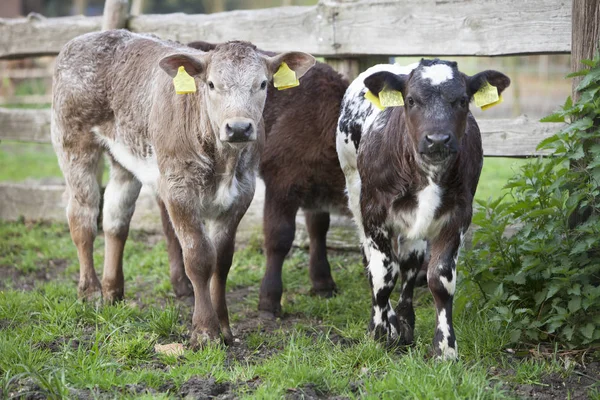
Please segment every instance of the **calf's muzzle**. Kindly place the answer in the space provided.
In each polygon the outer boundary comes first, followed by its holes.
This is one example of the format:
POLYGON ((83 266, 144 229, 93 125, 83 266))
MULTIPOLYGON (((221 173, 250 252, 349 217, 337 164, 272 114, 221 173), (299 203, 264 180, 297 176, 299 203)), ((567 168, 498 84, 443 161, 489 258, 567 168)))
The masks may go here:
POLYGON ((243 118, 232 118, 225 121, 223 130, 224 134, 221 139, 223 141, 233 143, 237 143, 255 141, 256 139, 256 131, 254 123, 251 119, 243 118))
POLYGON ((456 140, 453 134, 436 132, 437 133, 425 134, 419 144, 419 153, 420 153, 433 161, 441 161, 451 155, 456 153, 458 150, 456 144, 456 140))

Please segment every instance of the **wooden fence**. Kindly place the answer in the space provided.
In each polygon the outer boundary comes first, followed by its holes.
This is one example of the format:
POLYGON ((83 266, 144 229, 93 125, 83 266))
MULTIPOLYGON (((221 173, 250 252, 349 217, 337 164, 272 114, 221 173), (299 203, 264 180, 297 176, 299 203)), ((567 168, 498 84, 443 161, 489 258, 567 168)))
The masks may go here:
MULTIPOLYGON (((285 7, 257 10, 235 11, 204 15, 169 14, 131 16, 125 23, 130 31, 153 33, 163 38, 186 42, 200 39, 215 42, 236 39, 250 40, 261 48, 277 51, 302 50, 324 58, 338 69, 354 74, 374 56, 454 56, 458 55, 485 56, 569 53, 571 48, 571 1, 555 0, 450 0, 446 1, 428 0, 357 0, 333 1, 322 0, 314 7, 285 7)), ((0 19, 0 58, 16 58, 57 54, 66 42, 78 35, 102 29, 102 17, 80 17, 49 18, 33 15, 26 18, 0 19)), ((543 124, 522 116, 514 119, 478 119, 483 135, 484 152, 488 156, 524 157, 536 154, 536 143, 557 131, 557 124, 543 124)), ((0 183, 0 219, 28 218, 64 219, 63 186, 0 183)), ((0 109, 0 140, 12 140, 49 143, 49 110, 0 109)), ((151 197, 147 194, 139 200, 133 226, 152 229, 158 227, 159 217, 151 197)), ((263 194, 258 190, 257 196, 241 227, 241 236, 259 229, 263 194)), ((340 244, 345 243, 346 232, 339 232, 340 244)), ((333 236, 329 241, 335 246, 337 242, 333 236)), ((339 220, 343 227, 349 223, 344 220, 339 220)))

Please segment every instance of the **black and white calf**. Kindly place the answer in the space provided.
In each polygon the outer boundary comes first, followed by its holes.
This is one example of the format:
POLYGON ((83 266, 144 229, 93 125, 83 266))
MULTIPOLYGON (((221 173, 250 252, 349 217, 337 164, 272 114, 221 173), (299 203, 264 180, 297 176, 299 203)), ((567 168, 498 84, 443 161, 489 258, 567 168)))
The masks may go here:
POLYGON ((372 308, 370 328, 376 338, 392 345, 407 345, 413 342, 415 316, 412 301, 414 283, 428 244, 432 250, 427 272, 429 288, 434 298, 437 315, 433 345, 435 355, 444 359, 457 358, 457 348, 452 322, 452 303, 456 280, 456 263, 463 236, 471 221, 472 203, 483 162, 483 153, 479 128, 469 109, 469 103, 475 93, 488 82, 501 93, 510 83, 509 78, 497 71, 488 70, 470 77, 460 72, 456 63, 436 59, 422 61, 404 69, 393 65, 377 65, 364 72, 350 85, 343 100, 336 141, 338 156, 345 175, 350 208, 358 227, 372 291, 372 308), (381 111, 363 97, 367 89, 377 97, 383 89, 401 91, 405 106, 387 108, 381 111), (395 310, 391 306, 390 295, 400 273, 402 278, 401 296, 395 310), (398 254, 394 254, 392 241, 398 239, 398 254))

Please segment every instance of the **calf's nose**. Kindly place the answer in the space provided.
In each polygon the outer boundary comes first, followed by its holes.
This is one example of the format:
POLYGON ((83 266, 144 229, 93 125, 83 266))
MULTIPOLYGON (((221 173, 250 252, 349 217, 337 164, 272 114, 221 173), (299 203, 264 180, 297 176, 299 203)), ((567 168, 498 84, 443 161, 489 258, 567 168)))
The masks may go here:
POLYGON ((428 146, 428 147, 432 148, 439 147, 447 145, 450 141, 451 137, 449 134, 436 133, 434 134, 424 136, 428 146))
POLYGON ((227 137, 230 142, 244 142, 249 140, 253 132, 253 125, 249 122, 230 122, 226 124, 225 129, 227 137))

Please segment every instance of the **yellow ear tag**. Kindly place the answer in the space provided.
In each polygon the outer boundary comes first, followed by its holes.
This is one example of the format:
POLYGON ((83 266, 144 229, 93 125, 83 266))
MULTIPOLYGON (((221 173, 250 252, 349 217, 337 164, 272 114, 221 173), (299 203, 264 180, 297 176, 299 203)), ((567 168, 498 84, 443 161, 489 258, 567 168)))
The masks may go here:
POLYGON ((492 85, 487 81, 473 96, 475 105, 482 108, 482 110, 486 109, 494 105, 498 104, 502 101, 499 95, 496 87, 492 85))
POLYGON ((296 77, 296 73, 292 70, 289 67, 285 62, 282 62, 278 70, 273 76, 273 83, 275 87, 279 90, 283 90, 298 86, 299 86, 300 82, 296 77))
POLYGON ((400 91, 388 89, 389 88, 384 88, 379 94, 379 99, 381 106, 386 107, 393 107, 404 106, 404 102, 402 94, 400 91))
POLYGON ((173 83, 177 94, 187 94, 196 92, 196 86, 194 78, 189 75, 185 70, 184 66, 179 66, 177 74, 173 79, 173 83))
POLYGON ((503 100, 502 95, 498 95, 498 100, 495 102, 482 106, 481 109, 482 110, 484 111, 490 108, 503 102, 503 100))
POLYGON ((381 103, 379 97, 375 96, 373 93, 368 90, 367 91, 364 95, 364 98, 371 102, 374 106, 383 111, 385 108, 381 103))

